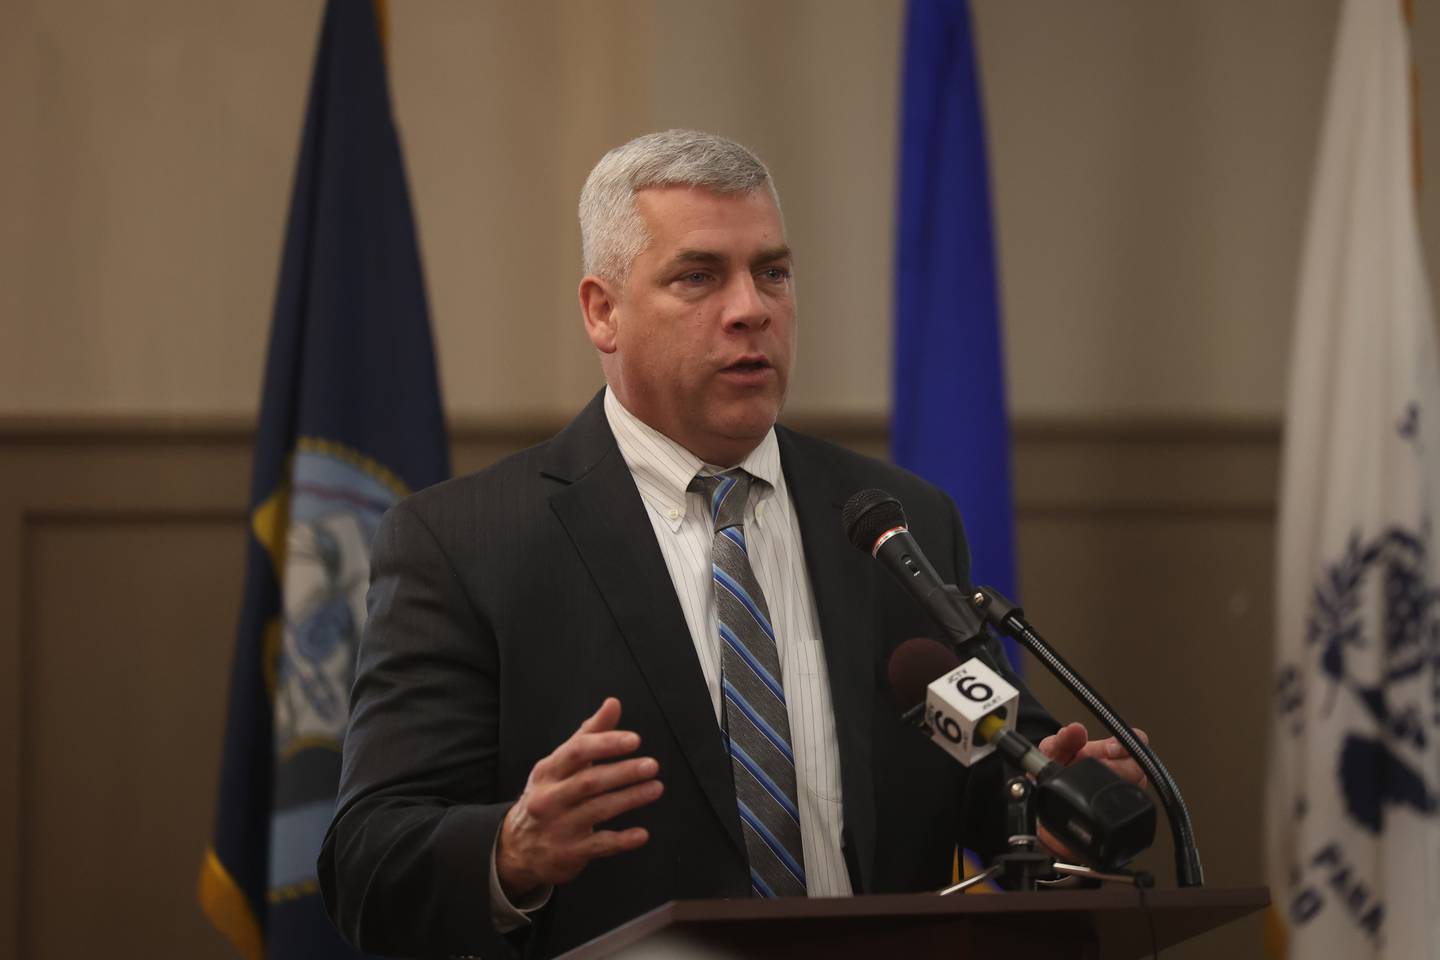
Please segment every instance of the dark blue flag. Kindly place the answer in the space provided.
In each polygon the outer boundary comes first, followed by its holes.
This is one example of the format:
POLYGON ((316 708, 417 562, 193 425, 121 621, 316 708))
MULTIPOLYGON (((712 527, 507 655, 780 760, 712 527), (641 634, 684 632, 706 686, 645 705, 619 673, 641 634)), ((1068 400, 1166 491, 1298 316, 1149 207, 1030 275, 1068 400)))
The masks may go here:
POLYGON ((334 931, 324 911, 315 877, 316 857, 334 806, 357 640, 364 620, 371 537, 384 510, 408 492, 441 480, 449 474, 447 443, 415 232, 397 134, 393 125, 378 26, 371 0, 328 0, 297 167, 274 315, 254 458, 246 584, 234 660, 214 839, 201 871, 199 898, 208 915, 248 958, 353 956, 334 931))
POLYGON ((906 26, 895 305, 896 315, 892 452, 895 461, 946 490, 955 501, 964 519, 972 556, 972 579, 1014 597, 1016 588, 1009 426, 981 100, 968 5, 962 0, 911 0, 906 26))

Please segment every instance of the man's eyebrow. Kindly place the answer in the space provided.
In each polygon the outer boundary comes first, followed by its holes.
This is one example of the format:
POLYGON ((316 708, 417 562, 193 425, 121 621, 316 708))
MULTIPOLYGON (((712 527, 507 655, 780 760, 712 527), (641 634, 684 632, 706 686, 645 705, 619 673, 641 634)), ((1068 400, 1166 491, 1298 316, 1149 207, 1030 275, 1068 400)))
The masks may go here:
MULTIPOLYGON (((685 249, 676 253, 669 262, 670 267, 685 264, 719 265, 724 263, 725 257, 714 251, 699 249, 685 249)), ((751 259, 751 266, 755 265, 789 259, 793 256, 791 250, 786 244, 761 251, 751 259)))
POLYGON ((698 249, 686 249, 679 252, 671 258, 670 265, 675 265, 695 263, 710 264, 723 264, 724 258, 716 252, 698 249))
POLYGON ((792 258, 792 250, 786 245, 782 245, 762 251, 753 258, 752 265, 756 265, 783 260, 788 260, 792 258))

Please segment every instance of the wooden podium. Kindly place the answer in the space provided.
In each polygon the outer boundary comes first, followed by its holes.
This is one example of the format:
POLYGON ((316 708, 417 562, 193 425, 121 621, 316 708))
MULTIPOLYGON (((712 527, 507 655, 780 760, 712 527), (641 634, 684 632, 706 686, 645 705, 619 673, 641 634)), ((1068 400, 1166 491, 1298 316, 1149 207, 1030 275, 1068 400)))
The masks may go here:
POLYGON ((589 960, 593 958, 730 960, 734 958, 873 958, 908 960, 1007 957, 1074 958, 1078 960, 1126 960, 1151 956, 1151 922, 1161 949, 1220 926, 1270 904, 1266 888, 1149 890, 1144 894, 1144 908, 1135 889, 1111 889, 947 896, 920 894, 814 899, 672 901, 562 955, 565 960, 589 960))

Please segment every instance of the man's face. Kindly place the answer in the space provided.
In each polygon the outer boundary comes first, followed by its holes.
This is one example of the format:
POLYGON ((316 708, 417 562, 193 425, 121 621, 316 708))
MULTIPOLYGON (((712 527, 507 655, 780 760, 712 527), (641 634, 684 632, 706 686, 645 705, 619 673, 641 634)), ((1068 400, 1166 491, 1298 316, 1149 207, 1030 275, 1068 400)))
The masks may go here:
POLYGON ((767 189, 723 195, 701 188, 667 187, 642 190, 635 199, 652 241, 634 261, 625 283, 608 299, 608 324, 590 324, 592 339, 605 355, 603 362, 610 385, 630 412, 707 461, 729 467, 751 451, 775 423, 785 399, 795 337, 795 304, 790 255, 778 210, 767 189))

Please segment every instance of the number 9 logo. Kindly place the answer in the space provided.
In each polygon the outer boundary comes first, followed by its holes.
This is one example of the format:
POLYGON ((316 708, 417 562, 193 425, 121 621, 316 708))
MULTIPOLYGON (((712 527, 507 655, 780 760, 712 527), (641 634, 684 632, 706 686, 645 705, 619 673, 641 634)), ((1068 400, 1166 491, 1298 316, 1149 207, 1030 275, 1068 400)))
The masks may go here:
POLYGON ((991 686, 970 675, 966 675, 957 680, 956 685, 959 692, 968 699, 978 703, 987 701, 992 697, 994 692, 991 686))
POLYGON ((963 732, 955 720, 936 709, 930 714, 931 726, 950 742, 957 744, 963 743, 964 739, 963 732))

